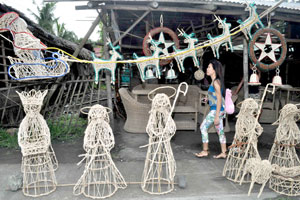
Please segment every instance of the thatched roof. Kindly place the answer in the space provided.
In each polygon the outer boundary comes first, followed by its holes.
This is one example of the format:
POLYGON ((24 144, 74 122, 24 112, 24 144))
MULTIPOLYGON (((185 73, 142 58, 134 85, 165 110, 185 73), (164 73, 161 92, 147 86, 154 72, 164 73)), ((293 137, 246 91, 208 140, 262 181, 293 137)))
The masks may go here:
MULTIPOLYGON (((26 22, 28 26, 28 29, 33 33, 35 37, 39 38, 43 43, 49 47, 56 47, 62 49, 71 54, 73 54, 78 44, 69 41, 62 38, 56 36, 46 31, 37 24, 24 15, 23 13, 13 8, 2 3, 0 3, 0 14, 3 14, 7 12, 15 12, 19 14, 21 18, 23 18, 26 22)), ((91 53, 88 49, 83 48, 80 52, 78 57, 89 60, 91 59, 91 53)))

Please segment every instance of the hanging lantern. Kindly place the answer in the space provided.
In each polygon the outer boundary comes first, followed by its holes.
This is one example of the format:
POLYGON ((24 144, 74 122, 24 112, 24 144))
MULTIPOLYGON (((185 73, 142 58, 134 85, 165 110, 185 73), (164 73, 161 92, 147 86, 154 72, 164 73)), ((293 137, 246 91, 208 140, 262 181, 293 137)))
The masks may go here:
POLYGON ((173 63, 170 63, 170 68, 167 73, 166 79, 176 79, 177 77, 174 70, 173 69, 173 63))
POLYGON ((277 67, 276 71, 276 75, 273 77, 272 84, 275 85, 279 86, 282 85, 282 79, 279 74, 280 72, 279 67, 277 67))
POLYGON ((147 68, 145 79, 155 79, 156 78, 153 74, 153 72, 151 68, 149 66, 148 69, 147 68))
POLYGON ((259 81, 259 77, 256 72, 257 70, 256 65, 254 65, 252 69, 253 71, 253 72, 250 77, 250 79, 248 83, 248 85, 253 86, 257 85, 261 85, 261 83, 259 81))

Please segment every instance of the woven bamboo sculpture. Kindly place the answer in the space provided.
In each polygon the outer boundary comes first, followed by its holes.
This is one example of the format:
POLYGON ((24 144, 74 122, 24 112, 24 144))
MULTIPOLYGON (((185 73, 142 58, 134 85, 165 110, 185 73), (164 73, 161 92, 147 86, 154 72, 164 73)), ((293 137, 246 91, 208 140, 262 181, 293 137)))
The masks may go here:
POLYGON ((14 51, 18 58, 8 57, 11 64, 8 69, 8 73, 11 78, 15 80, 34 79, 41 79, 45 78, 58 77, 62 76, 69 72, 69 66, 66 61, 66 56, 63 56, 58 53, 53 53, 51 57, 44 58, 42 51, 48 47, 45 45, 28 30, 26 22, 15 12, 10 12, 0 16, 0 32, 5 31, 9 31, 13 36, 13 41, 14 51))
POLYGON ((276 134, 272 148, 269 157, 269 161, 273 164, 279 165, 274 173, 273 173, 269 183, 270 188, 279 193, 287 195, 292 196, 300 195, 300 163, 295 147, 300 141, 300 132, 298 127, 296 123, 300 116, 300 111, 295 104, 286 104, 282 109, 278 120, 273 124, 278 124, 278 128, 276 130, 276 134))
POLYGON ((251 184, 248 192, 248 196, 250 196, 254 183, 262 184, 260 191, 257 197, 259 198, 262 193, 263 189, 264 189, 265 185, 270 178, 273 170, 273 166, 271 164, 268 160, 261 160, 260 156, 255 158, 251 158, 247 160, 245 166, 242 178, 241 177, 240 185, 243 181, 244 177, 247 173, 250 173, 251 175, 251 184))
MULTIPOLYGON (((223 171, 223 176, 232 181, 236 182, 240 182, 244 169, 246 161, 250 158, 261 158, 257 149, 257 137, 260 136, 263 131, 263 129, 257 121, 256 115, 258 110, 258 105, 256 101, 252 98, 248 98, 242 102, 242 105, 239 113, 237 116, 237 121, 235 127, 236 132, 234 138, 232 145, 228 148, 230 148, 229 152, 223 171)), ((250 177, 248 174, 245 179, 245 182, 250 182, 250 177)))
POLYGON ((85 131, 84 142, 83 147, 86 152, 84 159, 80 163, 85 159, 86 159, 85 169, 82 175, 76 184, 73 189, 73 194, 78 195, 82 194, 88 197, 95 199, 101 199, 106 198, 111 196, 120 188, 125 189, 127 185, 123 177, 115 165, 112 159, 110 154, 110 150, 114 147, 115 142, 113 132, 109 124, 109 116, 107 110, 107 108, 100 105, 95 105, 90 108, 88 115, 88 119, 89 123, 85 131))
POLYGON ((272 148, 269 156, 269 160, 272 164, 276 164, 280 167, 290 167, 299 166, 300 163, 295 147, 300 141, 300 131, 296 123, 299 117, 300 111, 295 104, 286 104, 280 112, 279 119, 272 125, 278 125, 278 128, 276 130, 276 134, 272 148))
POLYGON ((18 93, 21 99, 26 115, 20 125, 18 133, 18 142, 21 148, 22 154, 22 161, 23 183, 23 192, 25 196, 37 197, 49 194, 55 190, 57 184, 52 162, 56 162, 54 166, 57 167, 57 160, 51 145, 50 132, 46 122, 40 112, 42 106, 43 100, 47 93, 47 90, 43 92, 34 90, 18 93))
POLYGON ((289 196, 299 196, 300 194, 300 166, 288 167, 281 167, 277 166, 271 175, 269 182, 269 187, 276 192, 282 194, 289 196))
POLYGON ((171 116, 175 106, 179 93, 186 95, 188 89, 188 85, 184 82, 178 86, 177 93, 175 88, 169 86, 163 87, 158 88, 152 91, 148 94, 148 98, 152 101, 152 105, 148 122, 146 130, 149 136, 149 140, 147 153, 146 157, 141 186, 143 191, 152 194, 165 194, 173 191, 174 187, 174 179, 176 171, 176 163, 173 154, 170 142, 171 138, 175 134, 176 130, 176 126, 174 121, 171 116), (154 98, 150 98, 152 94, 162 88, 169 88, 175 90, 174 94, 169 97, 165 93, 160 93, 156 94, 154 98), (170 98, 174 96, 176 91, 176 96, 171 107, 170 98), (185 91, 181 90, 182 85, 185 85, 185 91))
POLYGON ((175 134, 176 130, 176 126, 174 120, 169 116, 171 111, 171 106, 169 98, 166 94, 160 93, 154 97, 152 103, 152 107, 150 111, 150 115, 146 130, 149 136, 149 143, 144 169, 142 181, 142 190, 151 194, 164 194, 170 192, 174 189, 174 180, 176 169, 176 165, 175 161, 171 147, 170 141, 171 137, 175 134))

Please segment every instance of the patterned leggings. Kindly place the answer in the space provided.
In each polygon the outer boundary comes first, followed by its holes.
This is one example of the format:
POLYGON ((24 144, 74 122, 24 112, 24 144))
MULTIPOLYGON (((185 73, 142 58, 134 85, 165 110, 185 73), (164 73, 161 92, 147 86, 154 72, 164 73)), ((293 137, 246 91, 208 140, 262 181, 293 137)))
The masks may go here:
MULTIPOLYGON (((208 135, 208 129, 214 121, 216 113, 216 110, 210 110, 210 111, 202 123, 200 127, 201 132, 202 136, 202 141, 203 143, 207 143, 209 142, 208 135)), ((219 140, 221 144, 222 144, 226 143, 226 139, 223 126, 223 120, 225 117, 225 111, 220 111, 220 115, 219 116, 220 122, 218 126, 216 126, 217 132, 219 136, 219 140)))

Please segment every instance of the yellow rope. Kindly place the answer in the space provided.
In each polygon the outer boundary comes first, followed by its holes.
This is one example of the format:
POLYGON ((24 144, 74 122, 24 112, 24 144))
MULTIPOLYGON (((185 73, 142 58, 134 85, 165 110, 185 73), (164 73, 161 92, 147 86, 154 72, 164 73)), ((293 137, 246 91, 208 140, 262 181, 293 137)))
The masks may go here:
MULTIPOLYGON (((63 60, 74 62, 89 63, 96 64, 100 64, 119 63, 136 63, 145 62, 158 59, 165 59, 172 58, 176 56, 185 54, 191 51, 193 51, 206 47, 213 45, 230 37, 240 32, 247 27, 253 24, 251 23, 255 21, 256 21, 257 17, 256 15, 255 18, 247 25, 242 28, 241 28, 225 37, 220 40, 216 40, 215 42, 206 44, 192 49, 186 50, 182 52, 166 56, 162 56, 158 58, 150 58, 138 61, 139 60, 131 60, 113 61, 101 61, 101 62, 85 60, 80 59, 74 56, 59 48, 55 47, 48 47, 47 50, 52 49, 60 51, 69 56, 73 58, 74 59, 65 59, 63 60)), ((202 43, 201 44, 207 43, 207 41, 202 43)), ((232 29, 233 30, 236 28, 232 29)))

